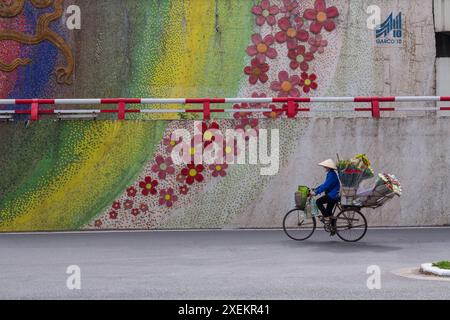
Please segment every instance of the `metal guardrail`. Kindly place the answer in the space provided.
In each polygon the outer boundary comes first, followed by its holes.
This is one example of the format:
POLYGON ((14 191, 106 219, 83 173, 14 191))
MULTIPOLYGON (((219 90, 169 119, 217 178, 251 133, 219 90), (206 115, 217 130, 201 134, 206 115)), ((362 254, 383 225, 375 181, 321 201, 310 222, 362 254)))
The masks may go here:
POLYGON ((293 118, 300 112, 317 112, 344 111, 371 112, 372 118, 379 118, 382 111, 450 111, 450 107, 397 108, 391 107, 381 107, 380 103, 391 102, 425 102, 450 101, 450 96, 373 96, 371 97, 303 97, 231 98, 125 98, 91 99, 0 99, 0 105, 30 105, 30 109, 10 110, 0 110, 0 116, 5 117, 16 115, 30 115, 30 120, 37 121, 40 115, 49 114, 54 114, 60 117, 64 115, 97 115, 103 113, 117 113, 118 120, 124 120, 127 113, 151 113, 155 114, 174 113, 202 113, 205 120, 211 119, 211 113, 258 112, 274 111, 286 113, 288 118, 293 118), (317 103, 370 103, 370 107, 357 107, 349 109, 316 109, 298 105, 300 104, 317 103), (174 109, 131 109, 126 106, 135 104, 152 105, 168 104, 191 105, 201 105, 202 109, 192 109, 188 108, 174 109), (117 105, 116 109, 42 109, 43 105, 117 105), (272 103, 283 105, 278 108, 259 108, 255 107, 243 109, 210 108, 214 104, 236 104, 245 103, 252 105, 272 103))

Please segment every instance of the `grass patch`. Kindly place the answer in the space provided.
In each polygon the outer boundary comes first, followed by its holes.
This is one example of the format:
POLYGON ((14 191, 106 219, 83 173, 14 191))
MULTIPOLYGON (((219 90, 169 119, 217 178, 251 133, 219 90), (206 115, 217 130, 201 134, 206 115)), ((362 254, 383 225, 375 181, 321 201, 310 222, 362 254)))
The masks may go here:
POLYGON ((439 267, 437 268, 443 269, 450 270, 450 261, 446 260, 448 261, 442 261, 434 263, 433 264, 434 267, 439 267))

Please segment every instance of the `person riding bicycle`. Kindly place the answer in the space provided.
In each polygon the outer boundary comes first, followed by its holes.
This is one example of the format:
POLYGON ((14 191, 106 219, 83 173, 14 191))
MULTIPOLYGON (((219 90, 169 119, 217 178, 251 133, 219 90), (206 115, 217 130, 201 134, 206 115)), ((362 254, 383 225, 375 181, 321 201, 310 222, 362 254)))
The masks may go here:
MULTIPOLYGON (((332 217, 334 207, 339 200, 340 184, 338 176, 336 172, 337 168, 333 160, 329 159, 317 164, 320 166, 324 167, 327 173, 324 183, 312 191, 311 190, 311 195, 318 195, 326 193, 316 201, 317 206, 320 211, 324 217, 332 217)), ((332 219, 333 226, 335 226, 336 220, 332 219)))

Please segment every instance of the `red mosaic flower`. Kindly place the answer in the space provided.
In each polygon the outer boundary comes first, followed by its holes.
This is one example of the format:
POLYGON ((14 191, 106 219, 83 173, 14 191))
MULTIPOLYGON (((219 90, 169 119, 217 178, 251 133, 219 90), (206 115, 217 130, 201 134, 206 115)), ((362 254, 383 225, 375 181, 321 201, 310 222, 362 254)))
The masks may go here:
POLYGON ((275 41, 273 35, 268 35, 262 38, 260 34, 255 34, 251 37, 253 44, 247 48, 247 54, 252 57, 256 56, 256 59, 261 63, 266 62, 266 57, 270 59, 275 59, 277 56, 277 51, 271 47, 275 41))
POLYGON ((300 67, 300 70, 305 71, 309 70, 309 62, 313 60, 314 56, 311 52, 306 52, 306 47, 302 45, 298 45, 295 49, 290 49, 288 53, 288 57, 292 60, 291 61, 290 65, 291 69, 295 70, 300 67))
POLYGON ((121 207, 120 202, 119 202, 115 201, 117 202, 113 202, 112 208, 116 210, 119 210, 121 207))
POLYGON ((110 211, 109 214, 109 218, 113 220, 117 219, 118 214, 117 212, 113 210, 114 211, 110 211))
MULTIPOLYGON (((205 123, 207 122, 203 122, 197 127, 201 133, 201 141, 202 141, 205 148, 209 145, 214 142, 221 143, 221 137, 217 134, 220 129, 220 125, 216 122, 212 122, 211 124, 205 123)), ((195 143, 195 141, 192 142, 195 143)))
POLYGON ((180 183, 185 183, 186 179, 186 176, 182 175, 184 174, 179 173, 176 177, 176 181, 180 183))
MULTIPOLYGON (((250 108, 264 108, 268 106, 268 103, 262 102, 264 103, 259 103, 259 102, 257 103, 250 103, 250 108)), ((265 98, 268 96, 264 93, 258 94, 259 93, 256 92, 252 93, 252 98, 265 98)))
POLYGON ((257 83, 259 81, 258 80, 263 83, 267 82, 268 78, 267 72, 269 71, 269 65, 266 63, 260 63, 256 58, 251 60, 251 66, 248 66, 244 68, 244 72, 249 76, 249 83, 253 85, 257 83))
POLYGON ((315 2, 314 9, 309 9, 305 10, 304 15, 305 19, 313 21, 310 26, 310 31, 315 34, 321 33, 322 28, 329 32, 335 29, 336 26, 334 20, 339 14, 338 9, 334 6, 326 8, 325 0, 316 0, 315 2))
POLYGON ((131 200, 126 200, 124 203, 124 208, 128 210, 133 208, 133 206, 134 202, 131 200))
POLYGON ((127 188, 127 195, 130 197, 135 197, 137 192, 136 187, 135 189, 132 185, 131 187, 127 188))
POLYGON ((258 127, 259 122, 257 118, 252 118, 250 119, 243 119, 236 125, 236 129, 238 130, 240 129, 244 131, 245 136, 245 140, 249 140, 251 136, 252 137, 257 137, 259 132, 258 127))
POLYGON ((139 183, 139 187, 142 188, 142 195, 146 196, 150 194, 154 195, 158 194, 157 193, 156 187, 158 186, 158 181, 156 180, 152 180, 151 177, 146 177, 144 180, 139 183))
POLYGON ((171 188, 166 189, 168 190, 161 190, 160 193, 159 205, 165 205, 168 207, 172 207, 173 203, 177 201, 178 199, 179 198, 175 195, 174 194, 174 190, 171 188))
POLYGON ((163 156, 159 155, 158 155, 155 160, 156 163, 152 166, 152 171, 156 173, 158 173, 158 177, 161 181, 162 180, 166 179, 166 175, 169 174, 174 174, 175 170, 173 166, 173 162, 171 158, 171 157, 164 158, 163 156))
POLYGON ((280 97, 286 97, 290 96, 293 97, 297 97, 301 94, 300 93, 296 86, 298 86, 300 82, 300 78, 296 75, 290 76, 289 75, 286 71, 281 71, 278 76, 279 80, 280 81, 274 81, 271 85, 271 89, 279 92, 278 95, 280 97))
POLYGON ((96 220, 94 223, 95 227, 99 227, 98 228, 102 226, 102 221, 100 220, 96 220))
POLYGON ((198 165, 193 164, 189 164, 184 168, 182 169, 181 174, 186 177, 186 183, 190 185, 191 185, 196 181, 201 183, 204 179, 202 173, 204 169, 204 166, 200 164, 198 165))
POLYGON ((311 37, 308 42, 310 45, 310 52, 314 54, 314 53, 319 52, 317 53, 321 54, 324 52, 325 48, 328 44, 327 40, 324 40, 321 35, 316 35, 315 37, 311 37))
POLYGON ((313 90, 316 90, 318 86, 316 80, 317 80, 317 76, 315 74, 311 74, 309 75, 305 72, 301 74, 301 78, 300 85, 301 86, 303 87, 303 91, 306 93, 310 92, 311 88, 313 90))
POLYGON ((309 33, 303 29, 303 19, 299 18, 295 19, 296 24, 292 24, 289 18, 284 17, 278 21, 278 25, 281 30, 275 36, 276 41, 279 43, 287 43, 288 49, 294 49, 297 45, 298 41, 302 41, 304 42, 308 41, 309 37, 309 33))
POLYGON ((140 211, 145 212, 143 213, 148 212, 149 208, 147 204, 143 203, 141 203, 139 207, 140 211))
POLYGON ((275 15, 279 13, 279 9, 276 5, 270 6, 270 4, 269 0, 262 0, 260 4, 253 7, 251 12, 257 16, 256 20, 256 24, 260 26, 261 26, 266 22, 268 23, 267 24, 271 26, 275 25, 276 21, 275 15))
POLYGON ((180 194, 185 195, 188 193, 189 189, 187 186, 188 185, 184 185, 179 187, 180 194))
POLYGON ((283 0, 283 4, 284 4, 280 9, 281 12, 285 14, 286 17, 290 17, 292 15, 298 15, 299 13, 299 5, 297 0, 283 0))
POLYGON ((226 164, 211 164, 213 165, 209 165, 209 170, 210 170, 213 177, 225 177, 226 175, 226 170, 228 167, 228 165, 226 164))
POLYGON ((140 214, 140 210, 136 208, 135 208, 131 210, 131 214, 136 217, 137 216, 140 214))
POLYGON ((284 111, 278 110, 278 109, 275 105, 271 105, 271 111, 264 112, 263 115, 268 118, 272 119, 276 119, 282 116, 283 112, 284 111))

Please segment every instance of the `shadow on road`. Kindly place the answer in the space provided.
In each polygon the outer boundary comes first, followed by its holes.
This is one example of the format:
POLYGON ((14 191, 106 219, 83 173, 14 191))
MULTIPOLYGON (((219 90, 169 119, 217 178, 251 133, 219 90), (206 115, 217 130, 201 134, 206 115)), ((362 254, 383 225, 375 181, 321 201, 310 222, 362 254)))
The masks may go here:
POLYGON ((322 241, 310 240, 302 241, 284 240, 282 245, 286 245, 290 247, 301 248, 314 248, 321 251, 328 251, 333 253, 337 253, 342 252, 342 253, 357 252, 359 251, 364 252, 388 252, 392 251, 401 250, 403 247, 392 245, 384 245, 362 241, 354 243, 349 243, 333 239, 328 240, 330 241, 322 241))

